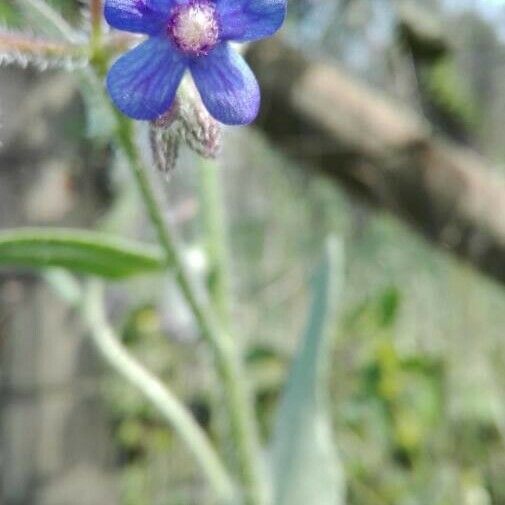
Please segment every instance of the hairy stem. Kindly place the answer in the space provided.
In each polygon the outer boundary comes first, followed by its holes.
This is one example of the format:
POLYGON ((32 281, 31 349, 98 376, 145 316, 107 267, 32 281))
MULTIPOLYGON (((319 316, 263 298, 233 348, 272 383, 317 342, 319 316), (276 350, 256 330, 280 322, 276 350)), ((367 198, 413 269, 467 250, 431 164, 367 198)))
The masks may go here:
POLYGON ((205 433, 186 408, 156 376, 152 374, 130 354, 122 344, 107 320, 104 309, 103 286, 99 281, 89 281, 82 300, 82 315, 90 329, 90 336, 96 348, 104 359, 114 370, 142 393, 178 434, 185 443, 202 469, 218 498, 224 503, 231 503, 234 491, 232 482, 205 433))
POLYGON ((208 344, 213 353, 218 373, 221 380, 230 421, 232 435, 238 462, 238 474, 244 489, 244 502, 248 505, 265 505, 267 501, 259 454, 257 434, 257 426, 254 420, 254 413, 242 366, 242 361, 229 335, 221 327, 208 309, 205 303, 200 300, 186 269, 170 228, 164 217, 156 195, 150 182, 146 168, 143 164, 134 140, 132 122, 117 112, 118 138, 119 144, 126 157, 133 176, 141 193, 151 221, 156 231, 160 243, 166 254, 168 263, 173 267, 176 281, 194 316, 202 336, 208 344))
POLYGON ((86 56, 86 47, 57 41, 46 40, 19 32, 0 30, 0 53, 17 52, 24 55, 46 57, 50 58, 57 57, 82 57, 86 56))

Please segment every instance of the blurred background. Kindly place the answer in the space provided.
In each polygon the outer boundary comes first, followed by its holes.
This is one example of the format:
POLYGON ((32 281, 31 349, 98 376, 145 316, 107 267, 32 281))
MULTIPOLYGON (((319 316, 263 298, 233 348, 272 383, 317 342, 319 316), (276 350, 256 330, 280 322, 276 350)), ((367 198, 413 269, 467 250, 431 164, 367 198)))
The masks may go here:
MULTIPOLYGON (((220 161, 229 232, 235 316, 245 336, 248 370, 257 388, 256 407, 265 439, 269 436, 275 404, 307 313, 308 279, 329 232, 345 238, 346 283, 338 325, 334 329, 331 384, 333 426, 348 485, 349 505, 505 505, 505 85, 505 4, 498 0, 289 0, 289 17, 279 39, 252 46, 247 54, 264 88, 262 115, 254 128, 227 129, 220 161)), ((34 273, 9 269, 0 272, 0 503, 7 505, 176 505, 205 503, 206 491, 197 469, 180 443, 137 394, 104 369, 84 339, 81 324, 34 273)), ((106 139, 89 141, 83 102, 71 74, 1 66, 0 75, 0 227, 66 225, 118 231, 128 236, 152 239, 142 205, 106 139)), ((170 279, 150 278, 113 284, 108 307, 127 345, 180 394, 204 426, 212 425, 210 366, 191 319, 170 279)), ((194 155, 184 150, 167 190, 170 201, 169 216, 188 243, 187 260, 197 274, 205 270, 198 202, 199 178, 194 155)), ((80 23, 85 2, 53 0, 72 23, 80 23)), ((0 24, 15 27, 24 23, 9 0, 0 3, 0 24)))

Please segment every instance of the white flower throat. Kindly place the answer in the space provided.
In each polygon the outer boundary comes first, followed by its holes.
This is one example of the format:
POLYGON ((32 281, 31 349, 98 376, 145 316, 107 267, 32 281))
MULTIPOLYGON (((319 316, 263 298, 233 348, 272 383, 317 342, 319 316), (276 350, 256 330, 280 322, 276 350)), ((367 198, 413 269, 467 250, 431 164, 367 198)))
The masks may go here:
POLYGON ((214 47, 218 40, 218 26, 215 9, 212 4, 205 2, 198 2, 183 6, 178 7, 172 16, 169 31, 176 45, 184 52, 194 55, 206 54, 214 47))

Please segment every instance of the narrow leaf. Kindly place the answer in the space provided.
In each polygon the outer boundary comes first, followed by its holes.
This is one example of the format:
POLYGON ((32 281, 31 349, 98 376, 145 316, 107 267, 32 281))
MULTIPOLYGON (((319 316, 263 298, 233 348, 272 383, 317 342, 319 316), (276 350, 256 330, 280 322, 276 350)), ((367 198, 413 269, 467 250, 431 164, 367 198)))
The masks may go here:
POLYGON ((280 404, 272 445, 272 453, 274 500, 275 505, 343 505, 345 497, 343 474, 333 439, 328 406, 327 374, 330 337, 335 326, 336 303, 341 290, 343 275, 343 249, 341 243, 334 239, 328 241, 324 257, 313 279, 313 298, 308 323, 296 357, 280 404))
POLYGON ((88 231, 64 229, 19 229, 0 233, 0 266, 19 266, 36 268, 61 267, 80 273, 90 274, 113 279, 118 279, 145 272, 158 271, 167 267, 163 255, 159 249, 155 247, 118 238, 109 235, 88 231))

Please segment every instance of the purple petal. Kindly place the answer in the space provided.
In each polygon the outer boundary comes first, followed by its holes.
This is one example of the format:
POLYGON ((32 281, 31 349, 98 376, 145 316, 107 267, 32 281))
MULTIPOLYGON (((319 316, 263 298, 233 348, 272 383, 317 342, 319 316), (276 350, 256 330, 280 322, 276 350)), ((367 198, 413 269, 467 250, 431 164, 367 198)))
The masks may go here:
POLYGON ((161 33, 164 29, 168 20, 171 8, 176 2, 172 0, 106 0, 104 10, 105 18, 110 25, 115 28, 124 31, 153 35, 161 33))
POLYGON ((131 118, 142 120, 152 120, 164 113, 170 108, 187 65, 185 58, 177 51, 166 38, 150 38, 118 59, 110 69, 107 78, 107 85, 108 91, 117 108, 131 118))
POLYGON ((226 43, 218 45, 210 54, 194 59, 190 64, 191 72, 204 104, 211 115, 220 122, 231 125, 248 124, 256 118, 260 103, 260 93, 258 84, 251 70, 243 58, 226 43))
POLYGON ((285 18, 286 12, 286 0, 216 0, 217 10, 219 14, 221 31, 221 39, 226 40, 243 41, 256 40, 271 36, 280 28, 285 18))

